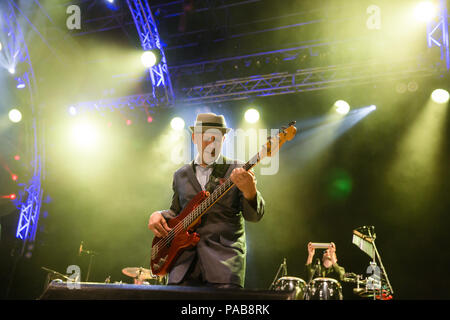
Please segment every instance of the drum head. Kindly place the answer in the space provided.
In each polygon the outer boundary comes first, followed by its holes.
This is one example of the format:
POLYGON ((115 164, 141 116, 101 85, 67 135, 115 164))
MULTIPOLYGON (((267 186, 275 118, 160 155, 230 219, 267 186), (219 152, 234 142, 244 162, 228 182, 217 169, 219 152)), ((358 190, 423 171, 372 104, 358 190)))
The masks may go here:
POLYGON ((307 295, 307 299, 312 300, 343 300, 342 289, 341 284, 337 280, 330 278, 316 278, 312 280, 309 286, 307 295))
POLYGON ((274 290, 281 291, 295 291, 295 299, 298 300, 303 300, 307 291, 306 289, 307 287, 306 283, 303 279, 296 277, 287 276, 285 277, 279 278, 275 284, 274 290))

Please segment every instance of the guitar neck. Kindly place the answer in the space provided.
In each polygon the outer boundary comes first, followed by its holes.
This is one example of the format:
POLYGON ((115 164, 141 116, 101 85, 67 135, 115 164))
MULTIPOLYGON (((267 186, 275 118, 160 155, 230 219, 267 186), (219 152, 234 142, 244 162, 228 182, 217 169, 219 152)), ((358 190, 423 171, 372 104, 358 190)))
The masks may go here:
MULTIPOLYGON (((186 230, 197 222, 199 218, 205 214, 209 208, 213 205, 233 187, 234 185, 230 178, 228 178, 221 184, 205 199, 188 215, 182 220, 183 224, 184 230, 186 230)), ((241 167, 247 171, 254 167, 258 163, 260 162, 261 158, 259 153, 258 153, 241 167)))

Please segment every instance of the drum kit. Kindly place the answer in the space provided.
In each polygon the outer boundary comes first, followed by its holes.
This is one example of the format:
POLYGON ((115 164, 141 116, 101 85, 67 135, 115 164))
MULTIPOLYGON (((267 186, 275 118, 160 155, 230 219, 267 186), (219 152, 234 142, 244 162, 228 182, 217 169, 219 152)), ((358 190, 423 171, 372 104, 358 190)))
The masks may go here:
MULTIPOLYGON (((152 274, 151 270, 141 267, 127 267, 122 269, 122 273, 127 276, 133 278, 133 284, 140 285, 167 285, 167 276, 156 276, 152 274)), ((74 278, 63 274, 51 269, 44 267, 40 268, 47 272, 47 279, 44 288, 46 288, 51 281, 66 282, 78 282, 81 280, 78 278, 74 278)), ((111 281, 109 276, 105 279, 105 283, 110 283, 111 281)), ((114 283, 122 283, 121 281, 114 283)))
MULTIPOLYGON (((357 229, 353 230, 353 242, 356 246, 372 258, 370 265, 367 269, 367 278, 353 273, 345 273, 342 282, 356 285, 352 292, 362 298, 370 298, 376 300, 388 300, 392 299, 393 291, 383 265, 378 251, 375 245, 375 234, 372 227, 362 227, 357 229)), ((335 279, 327 277, 311 277, 308 282, 298 277, 288 275, 287 268, 286 258, 284 258, 269 289, 269 290, 294 292, 294 296, 296 300, 343 300, 343 293, 341 283, 335 279)), ((168 276, 159 276, 153 275, 152 270, 141 267, 127 267, 122 269, 123 274, 133 279, 133 283, 137 285, 167 285, 168 280, 168 276)), ((56 271, 43 267, 41 268, 47 272, 47 277, 46 286, 52 281, 80 282, 79 277, 75 278, 64 275, 56 271)), ((315 249, 325 249, 329 247, 331 243, 311 243, 315 249)), ((82 249, 83 242, 80 247, 79 254, 88 252, 92 255, 90 252, 82 249)), ((110 276, 105 281, 105 283, 110 283, 110 276)))
MULTIPOLYGON (((393 298, 393 290, 384 267, 382 263, 380 255, 375 244, 376 237, 373 226, 365 226, 353 230, 353 243, 370 257, 372 261, 366 271, 367 277, 353 273, 345 273, 342 282, 356 285, 352 292, 359 297, 377 300, 389 300, 393 298)), ((280 266, 274 280, 268 290, 287 291, 295 291, 295 299, 300 300, 343 300, 343 296, 341 283, 333 278, 321 277, 311 279, 308 283, 300 278, 287 275, 286 257, 280 266), (283 276, 278 278, 281 271, 283 271, 283 276)), ((330 243, 311 243, 315 249, 325 249, 329 247, 330 243)))
POLYGON ((323 277, 313 279, 308 285, 303 279, 295 277, 286 276, 278 279, 274 286, 274 290, 279 291, 295 291, 295 300, 343 300, 342 288, 340 283, 336 279, 323 277))
POLYGON ((140 267, 128 267, 121 270, 124 275, 131 277, 134 281, 134 284, 141 285, 166 285, 167 283, 167 277, 165 276, 161 277, 153 275, 151 271, 151 270, 140 267))

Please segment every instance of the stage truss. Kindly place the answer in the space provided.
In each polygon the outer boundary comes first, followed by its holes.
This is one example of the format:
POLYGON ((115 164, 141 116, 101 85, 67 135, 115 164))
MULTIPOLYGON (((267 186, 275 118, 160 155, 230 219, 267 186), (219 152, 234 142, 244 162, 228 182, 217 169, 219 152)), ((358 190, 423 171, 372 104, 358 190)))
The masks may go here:
POLYGON ((25 84, 29 95, 29 106, 31 109, 32 120, 28 123, 31 125, 32 137, 31 148, 27 151, 31 156, 30 166, 27 168, 31 177, 27 183, 22 184, 23 189, 19 191, 19 196, 14 203, 20 212, 16 232, 16 238, 22 240, 23 244, 21 254, 23 254, 26 242, 34 242, 36 235, 43 194, 42 182, 43 178, 43 144, 39 129, 38 112, 35 99, 37 91, 35 77, 28 49, 21 26, 18 21, 16 13, 23 16, 23 13, 13 0, 9 0, 2 15, 3 25, 3 31, 7 34, 11 35, 5 49, 9 51, 9 57, 14 57, 13 61, 9 61, 15 66, 24 66, 16 69, 15 79, 25 84), (26 71, 19 72, 17 69, 26 71))

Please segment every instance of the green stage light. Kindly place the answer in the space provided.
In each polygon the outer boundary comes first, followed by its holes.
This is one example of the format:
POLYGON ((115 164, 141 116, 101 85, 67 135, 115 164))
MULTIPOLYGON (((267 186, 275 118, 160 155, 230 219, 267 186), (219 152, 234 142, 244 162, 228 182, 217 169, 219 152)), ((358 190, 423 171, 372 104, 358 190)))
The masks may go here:
POLYGON ((344 199, 348 197, 351 193, 353 188, 353 184, 352 179, 349 174, 344 170, 340 169, 336 169, 331 172, 329 180, 328 189, 328 194, 331 198, 336 199, 344 199))
POLYGON ((433 101, 439 104, 443 104, 448 102, 450 97, 449 92, 443 89, 437 89, 432 92, 431 97, 433 101))

